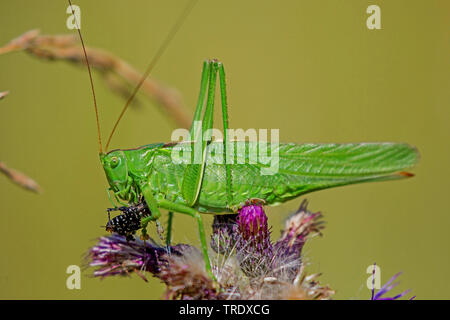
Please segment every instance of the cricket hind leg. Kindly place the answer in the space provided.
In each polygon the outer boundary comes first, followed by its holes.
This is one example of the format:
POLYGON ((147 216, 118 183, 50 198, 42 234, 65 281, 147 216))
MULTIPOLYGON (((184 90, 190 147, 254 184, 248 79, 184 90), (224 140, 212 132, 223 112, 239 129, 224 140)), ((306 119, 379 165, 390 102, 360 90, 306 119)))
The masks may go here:
POLYGON ((147 184, 144 184, 141 189, 144 200, 147 205, 150 212, 150 216, 144 217, 141 220, 141 239, 144 240, 150 239, 149 238, 147 231, 147 227, 149 222, 151 221, 155 221, 159 219, 161 215, 155 198, 152 191, 151 187, 147 184))
MULTIPOLYGON (((223 65, 220 61, 214 59, 205 61, 203 67, 199 98, 190 131, 191 139, 197 143, 201 141, 201 163, 191 163, 187 165, 183 179, 182 189, 182 194, 188 206, 193 207, 198 198, 206 163, 207 144, 210 143, 213 126, 215 93, 216 89, 217 74, 219 74, 219 79, 221 96, 222 112, 224 135, 223 147, 226 172, 226 194, 228 203, 232 203, 233 199, 232 190, 232 183, 231 164, 227 161, 229 157, 227 155, 229 142, 228 127, 228 108, 226 90, 225 72, 223 65), (206 106, 201 124, 201 132, 194 124, 200 120, 205 102, 206 98, 206 106)), ((196 159, 192 150, 191 159, 196 159)))
MULTIPOLYGON (((232 168, 228 158, 229 144, 229 134, 228 136, 229 128, 228 105, 227 96, 226 81, 226 77, 224 68, 223 63, 216 59, 214 59, 209 62, 212 64, 212 72, 218 72, 219 78, 220 90, 223 127, 224 134, 223 145, 223 162, 225 166, 226 172, 226 191, 227 201, 229 204, 233 203, 232 182, 232 168)), ((214 103, 206 106, 211 109, 210 112, 213 116, 214 110, 214 103)), ((213 123, 211 120, 210 124, 209 129, 212 129, 213 123)), ((205 110, 205 118, 207 113, 205 110)))
POLYGON ((173 218, 173 212, 169 210, 168 215, 167 229, 166 236, 166 246, 168 250, 169 252, 172 238, 173 218))
POLYGON ((224 154, 224 161, 226 172, 226 189, 227 201, 229 204, 233 203, 232 182, 232 167, 230 163, 228 163, 229 159, 228 158, 229 136, 228 135, 229 128, 228 115, 228 107, 226 85, 226 78, 223 64, 219 61, 215 61, 218 67, 221 96, 222 114, 223 122, 224 138, 223 142, 224 154))
POLYGON ((205 231, 202 218, 199 212, 192 208, 181 204, 174 203, 170 201, 162 199, 158 201, 158 205, 162 208, 166 209, 170 211, 188 215, 192 217, 197 221, 199 237, 201 245, 201 249, 203 256, 206 271, 213 280, 217 280, 216 279, 212 271, 211 265, 209 257, 205 231))

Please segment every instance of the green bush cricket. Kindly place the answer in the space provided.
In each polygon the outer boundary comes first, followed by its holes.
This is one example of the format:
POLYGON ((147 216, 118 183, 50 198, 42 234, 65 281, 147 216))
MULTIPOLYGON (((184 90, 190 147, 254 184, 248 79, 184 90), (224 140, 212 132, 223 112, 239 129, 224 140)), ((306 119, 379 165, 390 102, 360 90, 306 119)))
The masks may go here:
MULTIPOLYGON (((118 149, 107 152, 102 149, 97 108, 88 59, 85 51, 85 56, 90 77, 97 120, 100 157, 111 191, 118 202, 126 206, 133 206, 144 200, 151 214, 141 218, 142 238, 147 238, 147 226, 150 221, 156 221, 161 217, 160 209, 166 209, 169 213, 169 221, 166 239, 170 243, 173 212, 188 215, 196 219, 206 270, 212 275, 207 249, 207 243, 201 214, 235 213, 249 201, 259 201, 266 205, 275 205, 298 197, 307 193, 328 188, 366 182, 402 179, 413 175, 403 171, 417 164, 419 155, 416 149, 406 144, 396 143, 311 144, 276 144, 265 142, 231 141, 228 135, 228 110, 224 66, 219 60, 208 60, 204 62, 201 78, 199 98, 189 133, 193 140, 177 143, 156 143, 132 149, 118 149), (254 154, 268 149, 277 154, 277 171, 269 175, 260 173, 269 166, 263 161, 235 163, 236 150, 244 150, 244 160, 248 160, 254 154), (217 79, 219 83, 224 134, 224 141, 212 141, 210 131, 213 127, 214 104, 217 79), (173 159, 174 151, 186 155, 190 162, 178 162, 173 159), (196 145, 200 156, 200 162, 193 162, 196 145), (223 161, 213 161, 214 155, 223 161), (195 123, 200 123, 200 129, 195 127, 195 123)), ((191 1, 188 6, 153 59, 143 77, 145 79, 192 7, 191 1)), ((137 86, 121 113, 108 139, 106 150, 121 118, 142 83, 137 86)), ((78 30, 83 48, 84 46, 80 31, 78 30)))

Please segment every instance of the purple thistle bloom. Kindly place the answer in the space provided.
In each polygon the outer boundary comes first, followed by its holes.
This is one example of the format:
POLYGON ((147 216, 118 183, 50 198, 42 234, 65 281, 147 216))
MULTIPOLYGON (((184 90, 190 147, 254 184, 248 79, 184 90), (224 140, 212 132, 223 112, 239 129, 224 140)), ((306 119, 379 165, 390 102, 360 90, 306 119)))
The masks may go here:
MULTIPOLYGON (((94 276, 102 278, 117 275, 128 275, 132 272, 135 272, 146 280, 140 271, 146 271, 155 274, 159 273, 162 266, 167 263, 166 258, 167 252, 166 248, 159 247, 148 241, 144 242, 140 240, 128 241, 124 237, 115 234, 107 237, 101 237, 96 245, 89 250, 88 257, 90 261, 89 266, 98 268, 94 272, 94 276)), ((184 245, 170 247, 171 254, 177 255, 181 255, 181 250, 184 245)))
POLYGON ((302 248, 309 236, 319 233, 323 226, 321 221, 317 221, 323 216, 319 213, 313 213, 307 210, 307 202, 303 201, 300 207, 287 221, 280 240, 273 244, 271 240, 271 234, 267 217, 261 204, 248 203, 239 210, 238 215, 231 215, 215 216, 213 226, 213 233, 211 239, 211 246, 215 251, 228 257, 235 254, 238 263, 242 271, 251 279, 258 279, 262 277, 274 277, 292 282, 300 270, 302 264, 301 257, 302 248))
POLYGON ((313 213, 307 209, 308 202, 304 200, 297 211, 286 220, 285 227, 281 237, 274 245, 276 259, 274 259, 274 270, 285 273, 285 275, 289 280, 293 280, 299 271, 302 264, 301 254, 304 245, 308 237, 313 236, 317 234, 321 235, 321 231, 324 227, 321 219, 323 215, 319 212, 313 213))
POLYGON ((226 255, 231 253, 235 245, 236 239, 236 235, 238 232, 238 228, 236 220, 237 216, 236 214, 228 214, 224 215, 214 215, 214 221, 212 226, 213 230, 211 237, 211 248, 217 253, 226 255))
POLYGON ((267 217, 261 205, 257 204, 255 205, 251 204, 242 207, 239 211, 239 215, 237 220, 239 229, 244 239, 248 239, 251 237, 263 237, 267 236, 268 229, 267 224, 267 217))
POLYGON ((267 217, 261 204, 248 204, 239 210, 237 220, 237 233, 235 237, 236 249, 236 257, 243 272, 251 278, 255 278, 270 272, 271 268, 271 263, 273 256, 273 250, 270 238, 270 232, 267 221, 267 217))
POLYGON ((227 299, 226 293, 227 289, 213 281, 205 270, 202 254, 195 247, 186 246, 183 250, 182 255, 178 256, 171 255, 167 258, 168 263, 162 267, 160 273, 156 276, 163 281, 167 285, 166 295, 166 299, 197 300, 208 300, 227 299))
POLYGON ((147 282, 144 272, 150 273, 165 283, 167 288, 166 293, 166 299, 217 299, 222 297, 223 290, 218 291, 213 281, 205 271, 203 259, 200 252, 194 247, 184 244, 179 244, 168 248, 158 246, 151 240, 146 242, 139 240, 127 241, 125 237, 114 234, 110 236, 101 237, 96 245, 90 249, 87 257, 90 261, 89 266, 97 268, 94 272, 94 276, 103 278, 116 275, 125 276, 134 272, 147 282))
MULTIPOLYGON (((402 273, 403 272, 399 272, 392 277, 391 278, 386 284, 384 284, 382 288, 375 294, 375 286, 373 286, 371 300, 395 300, 399 299, 407 294, 412 290, 410 289, 409 289, 403 292, 392 297, 381 297, 384 295, 389 292, 395 287, 399 284, 399 282, 393 283, 392 282, 396 280, 402 273)), ((374 263, 374 267, 373 276, 375 273, 375 265, 374 263)), ((412 300, 416 297, 414 296, 408 300, 412 300)))
POLYGON ((323 221, 320 221, 323 215, 319 212, 314 213, 309 211, 307 207, 308 201, 304 200, 297 211, 286 220, 285 228, 281 237, 274 246, 280 249, 284 249, 283 254, 287 255, 294 253, 300 254, 308 236, 317 234, 321 235, 321 230, 324 228, 323 221))
POLYGON ((237 219, 238 229, 240 233, 242 240, 248 242, 253 246, 259 251, 271 251, 270 232, 268 226, 267 217, 264 211, 262 206, 259 204, 250 204, 241 208, 238 215, 237 219))

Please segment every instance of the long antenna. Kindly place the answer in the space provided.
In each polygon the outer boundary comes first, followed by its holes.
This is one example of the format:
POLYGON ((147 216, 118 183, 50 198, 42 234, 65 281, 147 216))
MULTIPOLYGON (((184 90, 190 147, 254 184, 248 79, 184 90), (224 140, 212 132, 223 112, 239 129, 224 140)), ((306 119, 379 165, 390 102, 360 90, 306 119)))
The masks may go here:
POLYGON ((68 0, 69 5, 71 9, 79 36, 81 42, 88 71, 91 87, 93 98, 97 127, 98 138, 99 148, 99 152, 101 155, 102 151, 102 144, 100 126, 98 110, 95 93, 94 87, 91 70, 83 39, 76 16, 75 12, 73 9, 72 5, 71 0, 68 0))
POLYGON ((109 145, 114 134, 117 128, 119 123, 123 117, 131 102, 135 96, 146 79, 149 75, 160 58, 176 34, 195 5, 198 0, 190 0, 172 28, 169 32, 164 41, 160 46, 158 50, 153 58, 149 64, 145 72, 136 87, 127 101, 118 118, 111 132, 107 141, 105 149, 108 150, 109 145))

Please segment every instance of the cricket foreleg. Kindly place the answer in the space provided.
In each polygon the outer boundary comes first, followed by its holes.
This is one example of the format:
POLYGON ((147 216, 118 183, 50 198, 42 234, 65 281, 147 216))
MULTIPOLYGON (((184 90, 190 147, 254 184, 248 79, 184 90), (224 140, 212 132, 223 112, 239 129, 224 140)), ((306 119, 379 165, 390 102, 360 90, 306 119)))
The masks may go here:
POLYGON ((144 199, 150 211, 150 216, 141 219, 141 225, 142 229, 141 232, 141 236, 144 240, 148 238, 147 229, 148 224, 150 221, 154 221, 158 219, 161 215, 155 198, 150 187, 146 184, 142 189, 142 194, 143 192, 144 199))
POLYGON ((119 192, 114 192, 112 188, 108 188, 107 191, 107 193, 109 200, 114 207, 115 208, 117 207, 116 203, 112 200, 110 192, 112 191, 115 199, 117 202, 118 203, 123 206, 126 206, 127 204, 122 202, 119 198, 119 196, 118 198, 119 192))
POLYGON ((126 197, 128 194, 127 201, 133 203, 137 201, 137 195, 135 191, 132 187, 133 181, 131 177, 128 177, 128 182, 126 188, 116 193, 116 197, 120 195, 122 195, 122 197, 126 197))
POLYGON ((109 201, 110 201, 114 208, 116 208, 117 207, 112 198, 111 195, 110 191, 112 191, 112 188, 111 187, 107 189, 107 193, 109 201))
POLYGON ((205 266, 207 272, 211 277, 211 278, 215 280, 215 278, 212 272, 209 256, 205 232, 203 224, 202 218, 199 212, 192 208, 181 204, 177 204, 164 199, 158 201, 158 205, 162 208, 166 209, 170 211, 176 212, 188 215, 196 219, 198 226, 199 237, 201 244, 201 248, 203 255, 205 266))

